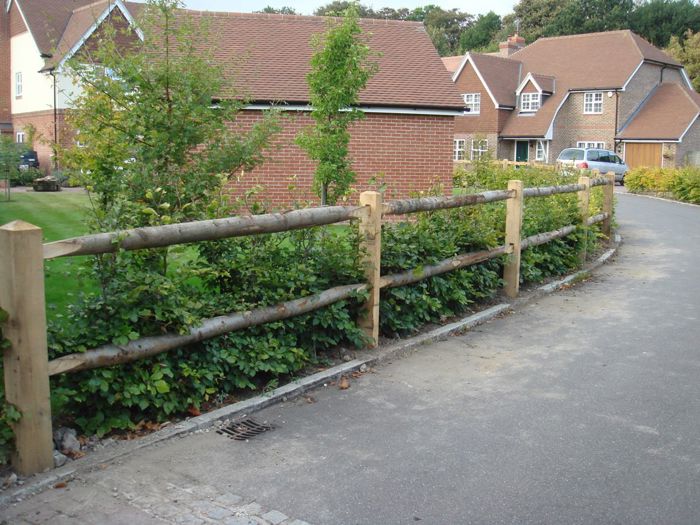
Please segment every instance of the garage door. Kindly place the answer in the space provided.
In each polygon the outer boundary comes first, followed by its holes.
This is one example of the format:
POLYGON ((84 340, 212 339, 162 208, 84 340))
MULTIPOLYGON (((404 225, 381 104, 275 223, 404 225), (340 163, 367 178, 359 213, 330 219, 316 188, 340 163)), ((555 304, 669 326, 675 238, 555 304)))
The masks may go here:
POLYGON ((628 166, 632 168, 643 166, 647 167, 652 166, 661 166, 662 158, 662 145, 659 143, 625 143, 625 160, 628 166))

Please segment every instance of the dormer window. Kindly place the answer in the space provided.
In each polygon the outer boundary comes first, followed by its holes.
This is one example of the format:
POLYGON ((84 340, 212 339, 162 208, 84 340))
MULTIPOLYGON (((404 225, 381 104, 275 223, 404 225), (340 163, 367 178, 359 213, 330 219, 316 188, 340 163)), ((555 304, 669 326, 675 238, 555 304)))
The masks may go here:
POLYGON ((540 108, 541 104, 541 95, 538 93, 521 93, 521 99, 520 110, 523 112, 535 112, 540 108))
POLYGON ((464 114, 480 114, 480 93, 468 93, 463 95, 465 105, 464 114))

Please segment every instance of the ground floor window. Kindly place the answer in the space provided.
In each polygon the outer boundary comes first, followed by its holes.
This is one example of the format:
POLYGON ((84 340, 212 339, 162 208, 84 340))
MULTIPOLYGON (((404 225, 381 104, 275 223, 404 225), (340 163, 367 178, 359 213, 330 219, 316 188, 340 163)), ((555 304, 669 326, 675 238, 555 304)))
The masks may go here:
POLYGON ((24 143, 25 141, 25 133, 23 132, 17 132, 16 135, 16 142, 19 143, 24 143))
POLYGON ((488 152, 488 140, 484 139, 474 139, 472 141, 471 156, 471 160, 477 160, 481 158, 484 154, 488 152))
POLYGON ((465 139, 455 139, 453 145, 453 160, 460 161, 465 159, 465 139))
POLYGON ((548 154, 548 142, 543 140, 537 140, 536 143, 535 160, 542 162, 547 162, 548 154))
POLYGON ((581 148, 590 149, 605 149, 605 143, 603 142, 589 141, 580 141, 578 142, 577 143, 577 147, 581 148))

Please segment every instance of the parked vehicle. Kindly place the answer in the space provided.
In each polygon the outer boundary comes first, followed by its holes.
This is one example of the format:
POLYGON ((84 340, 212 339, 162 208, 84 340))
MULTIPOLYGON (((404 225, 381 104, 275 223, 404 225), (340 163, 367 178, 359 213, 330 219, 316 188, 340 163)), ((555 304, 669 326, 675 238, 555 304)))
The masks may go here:
POLYGON ((28 150, 21 154, 19 166, 19 170, 27 170, 31 168, 39 168, 39 162, 37 152, 33 150, 28 150))
POLYGON ((566 148, 559 155, 556 162, 565 166, 570 165, 583 169, 599 170, 602 174, 612 172, 615 174, 615 181, 624 186, 624 178, 629 169, 625 162, 613 151, 600 149, 566 148))

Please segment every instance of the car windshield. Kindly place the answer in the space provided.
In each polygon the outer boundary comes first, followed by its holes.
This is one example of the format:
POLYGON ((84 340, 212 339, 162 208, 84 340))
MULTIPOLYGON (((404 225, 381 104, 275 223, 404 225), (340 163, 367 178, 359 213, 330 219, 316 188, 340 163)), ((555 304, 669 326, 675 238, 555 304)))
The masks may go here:
POLYGON ((584 156, 584 150, 578 149, 566 149, 561 152, 559 156, 559 160, 583 160, 584 156))

